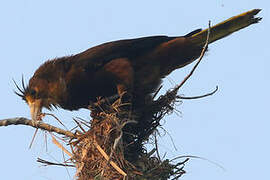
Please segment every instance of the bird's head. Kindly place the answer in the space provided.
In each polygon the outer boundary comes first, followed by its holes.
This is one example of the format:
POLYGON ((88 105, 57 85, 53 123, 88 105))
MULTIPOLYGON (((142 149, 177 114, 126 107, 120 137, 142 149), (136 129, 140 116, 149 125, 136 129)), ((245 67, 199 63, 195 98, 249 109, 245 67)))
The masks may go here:
POLYGON ((14 81, 17 91, 14 92, 19 96, 27 103, 30 108, 30 111, 32 120, 39 120, 39 116, 43 107, 48 108, 46 109, 51 109, 52 105, 54 105, 55 104, 53 100, 50 95, 51 91, 50 93, 49 83, 47 80, 39 78, 38 78, 34 76, 30 79, 28 86, 27 84, 26 86, 22 77, 22 85, 21 89, 15 81, 14 81))

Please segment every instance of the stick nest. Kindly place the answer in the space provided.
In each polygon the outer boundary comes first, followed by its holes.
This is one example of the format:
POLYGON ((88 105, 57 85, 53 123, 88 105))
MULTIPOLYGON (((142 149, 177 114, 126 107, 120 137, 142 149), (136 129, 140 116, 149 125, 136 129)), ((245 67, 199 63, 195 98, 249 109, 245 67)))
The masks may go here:
POLYGON ((71 143, 73 148, 73 162, 75 162, 77 170, 76 174, 79 180, 101 179, 116 180, 128 179, 141 180, 149 179, 162 180, 166 180, 170 177, 175 177, 175 180, 186 172, 183 169, 184 165, 187 160, 174 164, 168 160, 161 160, 159 156, 155 156, 156 148, 147 153, 145 146, 149 141, 150 138, 160 125, 160 120, 167 114, 173 111, 175 102, 177 102, 177 93, 178 87, 159 97, 157 100, 152 100, 141 109, 134 110, 132 114, 126 110, 125 105, 122 104, 120 98, 111 105, 107 103, 96 104, 91 107, 91 112, 92 119, 87 130, 83 126, 78 120, 76 121, 80 129, 76 131, 77 138, 71 143))

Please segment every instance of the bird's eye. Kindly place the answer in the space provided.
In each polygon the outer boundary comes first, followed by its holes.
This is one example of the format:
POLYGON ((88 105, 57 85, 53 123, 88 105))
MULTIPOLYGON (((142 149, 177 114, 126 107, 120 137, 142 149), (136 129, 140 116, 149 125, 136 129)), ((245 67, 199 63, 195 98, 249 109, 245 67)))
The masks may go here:
POLYGON ((31 91, 30 89, 30 94, 31 96, 35 96, 36 95, 36 91, 32 89, 31 91))

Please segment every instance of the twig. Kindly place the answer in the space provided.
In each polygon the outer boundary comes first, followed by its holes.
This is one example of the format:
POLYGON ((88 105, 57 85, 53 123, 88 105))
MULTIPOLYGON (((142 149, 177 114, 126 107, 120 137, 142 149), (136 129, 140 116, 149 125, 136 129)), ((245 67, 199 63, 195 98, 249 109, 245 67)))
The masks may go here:
POLYGON ((89 125, 89 121, 84 120, 83 118, 77 117, 76 118, 77 122, 79 119, 80 123, 81 123, 87 127, 90 128, 92 127, 89 125))
POLYGON ((171 135, 165 128, 161 127, 160 127, 167 135, 168 133, 168 135, 175 150, 175 151, 179 151, 178 150, 175 144, 172 136, 171 135))
POLYGON ((86 133, 86 132, 78 121, 74 118, 73 119, 73 120, 81 130, 85 133, 86 133))
POLYGON ((210 163, 215 165, 224 171, 226 171, 226 169, 224 167, 217 163, 206 158, 201 157, 192 155, 182 155, 184 156, 179 156, 174 158, 170 160, 170 162, 174 161, 178 159, 185 158, 191 158, 204 160, 210 163))
MULTIPOLYGON (((70 180, 74 179, 71 176, 68 169, 66 166, 64 166, 65 170, 66 170, 70 180)), ((65 164, 67 164, 67 161, 65 160, 65 154, 64 154, 64 151, 62 151, 62 156, 64 161, 63 161, 65 164)), ((52 134, 52 133, 51 133, 52 134)), ((52 136, 53 136, 53 135, 52 136)))
POLYGON ((46 130, 44 134, 45 142, 45 146, 46 152, 48 152, 48 148, 47 139, 47 133, 46 130))
POLYGON ((28 148, 31 149, 32 146, 37 133, 38 131, 38 127, 35 131, 29 146, 28 148))
POLYGON ((157 132, 155 132, 154 137, 155 148, 156 152, 159 162, 161 162, 161 160, 158 148, 157 136, 157 132))
POLYGON ((53 143, 64 152, 71 157, 73 157, 73 155, 60 143, 59 143, 53 135, 54 134, 51 134, 52 140, 53 143))
MULTIPOLYGON (((107 161, 109 161, 109 157, 103 149, 99 146, 97 142, 93 141, 95 142, 93 143, 97 149, 107 161)), ((110 163, 114 169, 118 171, 119 173, 125 177, 128 175, 117 165, 117 164, 112 161, 110 161, 110 163)))
POLYGON ((112 102, 121 97, 117 94, 116 95, 112 95, 112 96, 100 99, 96 102, 90 102, 90 106, 89 104, 88 108, 91 109, 91 107, 100 107, 100 105, 107 103, 111 104, 109 103, 112 102))
POLYGON ((147 159, 148 158, 152 156, 156 151, 156 148, 153 148, 151 151, 146 154, 147 159))
POLYGON ((207 49, 209 43, 209 39, 211 28, 211 21, 209 21, 208 27, 209 25, 207 36, 206 41, 201 53, 199 58, 197 62, 190 72, 184 79, 174 90, 176 91, 182 87, 185 83, 192 75, 195 70, 201 61, 204 56, 205 53, 207 49))
POLYGON ((218 86, 215 87, 217 88, 213 91, 209 93, 203 95, 190 97, 186 97, 178 95, 177 98, 182 99, 196 99, 203 98, 209 96, 210 96, 216 93, 218 89, 218 86))
POLYGON ((68 167, 76 167, 73 165, 68 164, 56 163, 47 161, 40 158, 37 158, 37 162, 44 164, 44 166, 53 165, 61 166, 68 167))
POLYGON ((54 114, 48 113, 41 113, 44 115, 52 116, 54 118, 67 130, 68 128, 57 118, 54 114))
POLYGON ((76 138, 75 134, 72 133, 72 132, 64 130, 54 126, 44 123, 40 121, 39 122, 27 119, 28 118, 20 117, 15 117, 17 118, 12 118, 0 120, 0 126, 17 125, 22 125, 31 126, 35 128, 39 128, 50 132, 54 132, 59 134, 64 135, 71 138, 76 138))
POLYGON ((156 99, 155 98, 163 86, 162 84, 156 91, 152 98, 152 99, 156 99))

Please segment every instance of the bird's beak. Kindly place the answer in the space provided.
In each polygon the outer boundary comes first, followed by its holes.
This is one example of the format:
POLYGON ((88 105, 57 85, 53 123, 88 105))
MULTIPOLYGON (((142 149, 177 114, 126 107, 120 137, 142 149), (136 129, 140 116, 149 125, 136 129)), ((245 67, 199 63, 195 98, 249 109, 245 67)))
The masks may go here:
POLYGON ((39 100, 36 100, 32 102, 28 102, 28 104, 30 108, 30 112, 32 120, 37 121, 40 119, 38 118, 41 113, 41 100, 37 99, 39 100))

